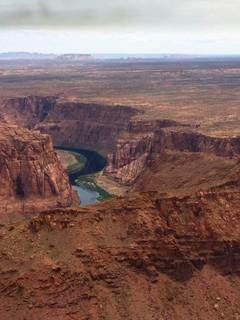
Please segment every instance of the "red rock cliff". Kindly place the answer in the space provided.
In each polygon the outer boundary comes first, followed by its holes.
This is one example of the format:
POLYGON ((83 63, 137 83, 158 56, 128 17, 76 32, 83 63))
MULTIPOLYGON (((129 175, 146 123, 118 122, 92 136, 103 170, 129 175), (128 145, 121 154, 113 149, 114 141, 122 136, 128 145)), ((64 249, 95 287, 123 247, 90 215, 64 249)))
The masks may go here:
POLYGON ((73 192, 69 183, 68 177, 61 164, 56 154, 53 149, 52 142, 50 136, 41 134, 37 132, 25 129, 21 129, 16 126, 1 122, 0 125, 0 178, 1 182, 0 191, 0 213, 15 212, 19 212, 40 211, 47 208, 64 207, 70 206, 74 203, 75 199, 73 192))
POLYGON ((132 108, 125 106, 109 106, 92 104, 72 103, 67 102, 57 104, 52 108, 44 122, 40 123, 37 127, 40 131, 51 135, 55 145, 63 146, 95 149, 107 153, 114 149, 115 149, 116 141, 121 132, 126 130, 131 117, 137 114, 137 111, 132 108))
POLYGON ((11 121, 13 123, 17 124, 22 127, 32 128, 38 123, 44 120, 53 106, 54 106, 58 98, 54 96, 30 96, 28 97, 20 97, 5 99, 0 101, 0 108, 1 112, 5 113, 11 121))

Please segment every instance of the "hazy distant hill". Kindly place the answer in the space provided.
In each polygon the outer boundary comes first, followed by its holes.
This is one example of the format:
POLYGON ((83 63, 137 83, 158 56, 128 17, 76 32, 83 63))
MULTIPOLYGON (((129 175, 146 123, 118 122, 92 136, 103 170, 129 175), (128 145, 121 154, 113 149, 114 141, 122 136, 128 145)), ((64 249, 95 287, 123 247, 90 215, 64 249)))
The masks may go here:
POLYGON ((0 53, 0 60, 49 60, 68 61, 79 61, 91 59, 93 57, 89 54, 64 54, 60 55, 54 54, 31 53, 27 52, 8 52, 4 53, 0 53))
POLYGON ((8 52, 4 53, 0 53, 0 60, 52 60, 57 58, 57 55, 53 54, 44 54, 38 53, 20 52, 8 52))
POLYGON ((79 62, 93 60, 109 60, 142 61, 148 60, 167 61, 202 60, 209 60, 220 61, 230 60, 239 61, 240 56, 236 55, 227 56, 221 55, 213 56, 215 55, 205 55, 171 54, 127 54, 122 53, 108 54, 85 54, 75 53, 62 54, 42 53, 20 52, 5 52, 0 54, 0 61, 21 60, 32 60, 37 61, 50 60, 60 62, 79 62))

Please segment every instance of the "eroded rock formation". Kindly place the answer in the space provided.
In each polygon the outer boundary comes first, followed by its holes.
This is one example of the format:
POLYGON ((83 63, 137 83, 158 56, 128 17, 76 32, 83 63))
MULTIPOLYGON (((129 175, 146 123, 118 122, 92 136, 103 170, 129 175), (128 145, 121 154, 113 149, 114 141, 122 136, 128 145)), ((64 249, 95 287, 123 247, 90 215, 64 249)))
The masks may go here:
POLYGON ((35 131, 30 131, 26 129, 20 129, 17 125, 12 125, 4 121, 0 121, 0 178, 1 182, 0 191, 0 208, 1 214, 20 212, 24 213, 44 210, 48 208, 63 207, 67 207, 77 202, 69 183, 68 177, 53 149, 52 142, 50 136, 41 134, 35 131))

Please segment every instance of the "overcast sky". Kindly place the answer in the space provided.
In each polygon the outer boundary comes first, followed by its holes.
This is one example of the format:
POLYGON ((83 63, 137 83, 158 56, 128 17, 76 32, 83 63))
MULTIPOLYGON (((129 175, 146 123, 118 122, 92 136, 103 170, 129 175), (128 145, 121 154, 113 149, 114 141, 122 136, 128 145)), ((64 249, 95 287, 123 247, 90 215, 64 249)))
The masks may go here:
POLYGON ((111 53, 115 52, 134 53, 202 53, 240 54, 240 0, 234 0, 93 0, 0 0, 0 51, 30 51, 63 53, 72 52, 111 53))

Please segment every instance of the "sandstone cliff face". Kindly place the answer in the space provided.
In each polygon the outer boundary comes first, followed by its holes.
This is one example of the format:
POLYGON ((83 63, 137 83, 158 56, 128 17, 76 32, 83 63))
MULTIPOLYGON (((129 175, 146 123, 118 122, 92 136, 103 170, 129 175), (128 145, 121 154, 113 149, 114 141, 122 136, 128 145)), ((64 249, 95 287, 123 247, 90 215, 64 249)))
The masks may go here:
POLYGON ((118 140, 116 152, 108 155, 107 167, 105 168, 104 173, 115 179, 119 182, 127 185, 133 183, 141 174, 147 165, 148 159, 152 149, 153 134, 149 133, 146 134, 136 135, 130 138, 120 139, 118 140))
POLYGON ((0 304, 0 318, 9 319, 44 319, 49 320, 58 319, 69 320, 73 318, 89 320, 102 319, 140 319, 149 320, 156 319, 183 320, 187 319, 216 320, 223 318, 229 320, 236 319, 240 313, 240 224, 240 215, 239 168, 235 168, 235 174, 220 186, 182 198, 173 197, 165 198, 157 193, 133 194, 126 198, 115 199, 89 208, 48 211, 34 217, 29 221, 17 223, 3 224, 0 232, 0 253, 2 257, 0 261, 0 289, 2 293, 0 304), (20 248, 20 243, 25 248, 24 253, 20 248))
POLYGON ((0 108, 1 112, 5 113, 10 121, 22 127, 32 128, 38 123, 44 120, 50 110, 55 104, 58 98, 54 96, 30 96, 28 97, 21 97, 5 99, 0 101, 0 108))
POLYGON ((154 137, 154 145, 153 152, 158 152, 164 149, 180 151, 198 152, 211 153, 220 156, 227 157, 231 157, 240 154, 240 137, 234 138, 218 138, 207 136, 197 132, 180 128, 178 130, 174 130, 174 128, 168 128, 156 133, 154 137))
POLYGON ((39 211, 49 208, 71 206, 74 202, 74 195, 70 186, 67 174, 62 167, 60 162, 56 154, 53 149, 51 138, 47 135, 43 135, 37 132, 25 129, 21 129, 16 126, 1 122, 0 125, 0 178, 1 182, 0 191, 0 211, 1 213, 39 211))

